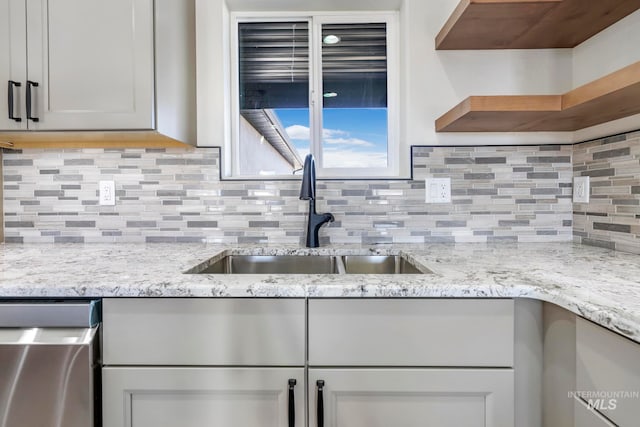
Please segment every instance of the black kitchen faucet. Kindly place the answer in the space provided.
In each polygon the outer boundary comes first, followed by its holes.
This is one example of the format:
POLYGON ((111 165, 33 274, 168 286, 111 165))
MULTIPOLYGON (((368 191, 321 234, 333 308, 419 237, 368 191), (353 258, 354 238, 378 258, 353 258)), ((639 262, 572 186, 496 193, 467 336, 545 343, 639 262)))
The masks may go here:
POLYGON ((306 231, 306 246, 312 248, 319 247, 319 229, 323 224, 334 221, 334 216, 330 213, 317 214, 316 210, 315 199, 316 182, 315 161, 312 154, 308 154, 305 158, 300 196, 300 200, 309 200, 309 210, 306 231))

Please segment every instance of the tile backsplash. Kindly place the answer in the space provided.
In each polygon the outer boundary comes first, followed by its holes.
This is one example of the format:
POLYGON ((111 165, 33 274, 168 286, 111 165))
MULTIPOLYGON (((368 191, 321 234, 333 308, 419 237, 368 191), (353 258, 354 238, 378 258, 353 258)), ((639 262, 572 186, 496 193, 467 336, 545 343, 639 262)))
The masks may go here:
POLYGON ((640 132, 624 134, 574 145, 574 176, 589 176, 591 189, 589 204, 574 203, 574 238, 576 242, 640 254, 640 132))
MULTIPOLYGON (((218 148, 192 149, 80 149, 5 151, 3 155, 5 242, 150 242, 302 243, 308 205, 298 199, 300 181, 254 181, 220 180, 218 148), (99 206, 97 189, 99 180, 115 180, 117 206, 99 206)), ((572 146, 547 146, 487 147, 416 147, 412 148, 413 180, 327 180, 318 182, 318 212, 332 212, 337 220, 320 231, 323 242, 372 244, 389 243, 518 241, 572 241, 572 146), (424 177, 452 178, 452 204, 425 204, 424 177)))

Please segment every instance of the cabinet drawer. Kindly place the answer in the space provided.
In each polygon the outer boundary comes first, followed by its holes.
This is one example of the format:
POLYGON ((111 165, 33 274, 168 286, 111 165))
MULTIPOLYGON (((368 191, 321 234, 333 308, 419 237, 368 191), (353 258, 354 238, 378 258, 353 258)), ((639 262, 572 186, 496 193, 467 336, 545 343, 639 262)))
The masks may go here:
POLYGON ((513 367, 514 337, 514 306, 512 300, 420 299, 362 299, 356 300, 334 299, 309 300, 309 365, 321 366, 460 366, 483 367, 513 367))
POLYGON ((583 319, 579 318, 576 324, 576 383, 578 391, 594 394, 593 399, 598 400, 599 410, 608 418, 621 427, 636 426, 640 417, 640 345, 635 343, 608 330, 583 319), (599 395, 594 392, 606 392, 599 395))
POLYGON ((599 413, 590 408, 580 399, 574 399, 575 417, 574 427, 615 427, 615 425, 611 423, 599 413))
POLYGON ((195 298, 191 299, 114 298, 103 300, 103 357, 105 365, 218 365, 303 366, 305 362, 305 303, 303 299, 213 299, 195 298))

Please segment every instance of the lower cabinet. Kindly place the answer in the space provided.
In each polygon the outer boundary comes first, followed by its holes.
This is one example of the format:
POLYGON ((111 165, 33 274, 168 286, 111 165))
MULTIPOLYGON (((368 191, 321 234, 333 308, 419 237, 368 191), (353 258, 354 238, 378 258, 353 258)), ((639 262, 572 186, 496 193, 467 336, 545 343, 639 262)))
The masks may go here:
MULTIPOLYGON (((576 387, 578 391, 585 394, 582 398, 596 411, 605 416, 616 425, 622 427, 637 427, 640 423, 640 346, 636 343, 613 332, 579 317, 576 322, 576 387)), ((576 427, 582 427, 576 417, 576 427)))
POLYGON ((615 427, 615 425, 610 422, 601 414, 592 408, 588 406, 585 402, 578 398, 574 398, 575 427, 615 427))
POLYGON ((103 300, 103 427, 390 427, 514 427, 514 304, 512 300, 392 299, 243 299, 223 298, 201 299, 124 298, 103 300))
POLYGON ((391 426, 414 427, 430 426, 447 427, 513 427, 514 421, 513 370, 506 369, 319 369, 309 368, 309 427, 386 427, 391 426))
POLYGON ((281 427, 305 427, 305 395, 304 368, 198 368, 164 367, 159 368, 133 367, 103 368, 103 427, 198 427, 205 426, 244 427, 260 426, 281 427))

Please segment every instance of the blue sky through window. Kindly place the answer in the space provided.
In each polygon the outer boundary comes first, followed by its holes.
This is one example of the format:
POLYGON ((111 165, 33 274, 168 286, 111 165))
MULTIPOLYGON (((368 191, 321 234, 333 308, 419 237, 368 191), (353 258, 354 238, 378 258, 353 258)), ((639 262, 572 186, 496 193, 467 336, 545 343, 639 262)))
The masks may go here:
MULTIPOLYGON (((323 113, 323 166, 331 168, 387 167, 387 108, 324 108, 323 113)), ((277 115, 302 158, 310 151, 309 109, 274 109, 277 115)))

